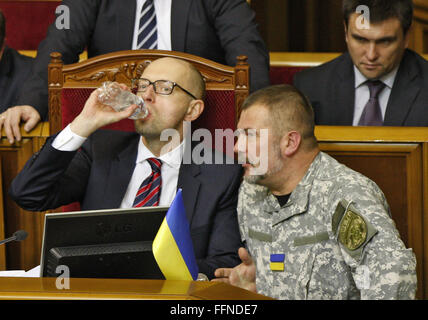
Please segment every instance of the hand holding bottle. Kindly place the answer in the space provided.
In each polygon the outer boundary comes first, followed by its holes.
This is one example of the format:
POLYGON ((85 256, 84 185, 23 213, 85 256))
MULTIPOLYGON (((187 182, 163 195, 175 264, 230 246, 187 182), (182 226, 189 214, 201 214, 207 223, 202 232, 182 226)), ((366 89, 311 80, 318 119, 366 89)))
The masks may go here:
MULTIPOLYGON (((83 137, 87 137, 98 129, 105 126, 130 117, 136 112, 136 110, 141 108, 141 106, 135 104, 131 104, 119 111, 117 111, 112 107, 100 101, 99 97, 100 93, 99 89, 92 92, 80 114, 75 118, 71 124, 71 129, 74 133, 83 137)), ((130 90, 123 84, 114 84, 117 85, 124 91, 130 90)))
POLYGON ((97 89, 99 91, 98 98, 99 101, 106 105, 109 105, 117 111, 121 111, 127 108, 131 105, 137 105, 140 107, 128 118, 135 120, 144 118, 149 114, 145 106, 144 101, 142 98, 134 94, 130 91, 126 89, 118 83, 114 82, 107 81, 102 83, 101 87, 97 89))

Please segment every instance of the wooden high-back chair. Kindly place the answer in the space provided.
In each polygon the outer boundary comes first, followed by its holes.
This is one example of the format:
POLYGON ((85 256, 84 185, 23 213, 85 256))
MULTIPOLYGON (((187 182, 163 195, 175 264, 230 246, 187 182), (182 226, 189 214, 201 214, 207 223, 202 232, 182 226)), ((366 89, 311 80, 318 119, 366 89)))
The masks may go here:
MULTIPOLYGON (((131 86, 132 79, 140 78, 146 66, 154 60, 164 57, 172 57, 182 59, 191 63, 200 71, 206 83, 205 109, 199 119, 192 123, 192 131, 199 128, 207 128, 215 138, 215 129, 231 129, 222 139, 221 146, 226 153, 231 154, 230 148, 224 149, 227 144, 222 141, 233 139, 233 135, 240 112, 240 107, 249 93, 249 67, 246 56, 239 56, 235 67, 227 66, 186 53, 158 50, 130 50, 116 52, 98 56, 75 64, 63 65, 60 53, 55 52, 51 53, 51 61, 48 67, 49 115, 50 134, 54 134, 64 128, 79 114, 92 91, 97 88, 105 81, 114 81, 131 86)), ((134 121, 126 119, 104 128, 115 130, 134 131, 134 121)), ((72 204, 63 207, 63 211, 69 211, 80 210, 78 204, 72 204)))
MULTIPOLYGON (((235 129, 241 105, 249 93, 249 67, 246 56, 237 56, 237 64, 234 68, 186 53, 158 50, 129 50, 116 52, 98 56, 75 64, 63 65, 60 53, 55 52, 51 53, 51 61, 48 68, 50 134, 58 132, 74 119, 81 111, 87 98, 93 90, 97 88, 105 81, 116 81, 130 86, 132 79, 140 77, 146 67, 151 61, 164 57, 172 57, 182 59, 191 63, 200 71, 206 83, 205 110, 199 119, 192 125, 192 129, 199 128, 206 128, 212 132, 216 129, 235 129)), ((107 127, 116 130, 134 131, 133 121, 127 119, 107 127)))

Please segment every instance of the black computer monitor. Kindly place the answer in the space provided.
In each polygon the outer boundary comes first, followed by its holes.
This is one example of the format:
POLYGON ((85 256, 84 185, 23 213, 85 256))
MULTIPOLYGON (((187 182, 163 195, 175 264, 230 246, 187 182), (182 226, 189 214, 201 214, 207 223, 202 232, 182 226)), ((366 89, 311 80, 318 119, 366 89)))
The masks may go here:
POLYGON ((83 211, 75 212, 46 214, 41 257, 41 277, 58 277, 64 267, 58 268, 58 266, 67 266, 70 278, 117 278, 150 279, 165 279, 154 258, 152 251, 152 243, 169 207, 147 207, 141 208, 83 211))

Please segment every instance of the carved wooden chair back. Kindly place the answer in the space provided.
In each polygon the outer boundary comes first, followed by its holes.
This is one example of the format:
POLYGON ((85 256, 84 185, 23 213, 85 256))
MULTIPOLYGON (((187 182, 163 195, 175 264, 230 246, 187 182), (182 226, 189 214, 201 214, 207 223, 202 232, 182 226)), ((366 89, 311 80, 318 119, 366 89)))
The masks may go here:
MULTIPOLYGON (((131 80, 141 76, 145 68, 151 61, 163 57, 172 57, 185 60, 193 64, 201 73, 206 83, 206 89, 205 110, 199 119, 192 124, 192 129, 205 128, 214 133, 215 129, 235 129, 241 106, 244 100, 249 95, 249 67, 246 56, 237 56, 237 65, 233 67, 227 66, 186 53, 158 50, 127 50, 101 55, 75 64, 63 65, 60 53, 55 52, 51 54, 51 61, 48 68, 49 112, 50 134, 58 132, 74 119, 81 111, 86 100, 92 91, 105 81, 116 81, 131 86, 131 80)), ((127 119, 106 128, 117 130, 134 131, 133 121, 127 119)))

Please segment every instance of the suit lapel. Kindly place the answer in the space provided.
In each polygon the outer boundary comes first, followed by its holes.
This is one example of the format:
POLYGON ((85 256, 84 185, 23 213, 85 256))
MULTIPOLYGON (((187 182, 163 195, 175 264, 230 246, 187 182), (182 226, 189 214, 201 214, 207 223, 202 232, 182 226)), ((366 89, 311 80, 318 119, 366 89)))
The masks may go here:
POLYGON ((116 5, 115 9, 117 13, 116 17, 117 21, 116 26, 116 42, 117 50, 131 50, 132 48, 133 35, 134 31, 136 10, 136 0, 128 0, 124 1, 122 0, 120 1, 115 1, 116 5))
POLYGON ((353 67, 353 63, 348 53, 346 53, 341 57, 343 58, 336 71, 335 81, 333 87, 332 97, 333 101, 332 105, 335 109, 331 111, 333 115, 334 122, 338 125, 352 125, 354 112, 355 98, 355 75, 353 67))
POLYGON ((403 125, 408 113, 412 106, 420 91, 421 85, 422 87, 421 79, 418 75, 418 67, 411 58, 410 54, 406 51, 396 77, 388 102, 384 122, 384 126, 401 126, 403 125))
MULTIPOLYGON (((193 217, 201 183, 196 177, 200 174, 200 166, 195 164, 193 162, 189 164, 182 163, 180 167, 177 188, 181 188, 182 190, 183 199, 186 211, 186 215, 191 226, 192 219, 193 217)), ((185 152, 191 152, 191 149, 186 149, 185 152)), ((188 143, 186 148, 191 148, 188 143)))
POLYGON ((173 51, 177 51, 184 52, 187 38, 187 30, 189 9, 191 4, 192 0, 172 0, 171 15, 171 43, 173 51))
POLYGON ((104 197, 104 201, 108 208, 119 208, 125 194, 135 168, 138 149, 138 145, 140 136, 137 137, 129 143, 113 160, 110 167, 109 175, 106 181, 107 185, 105 194, 109 197, 104 197))

